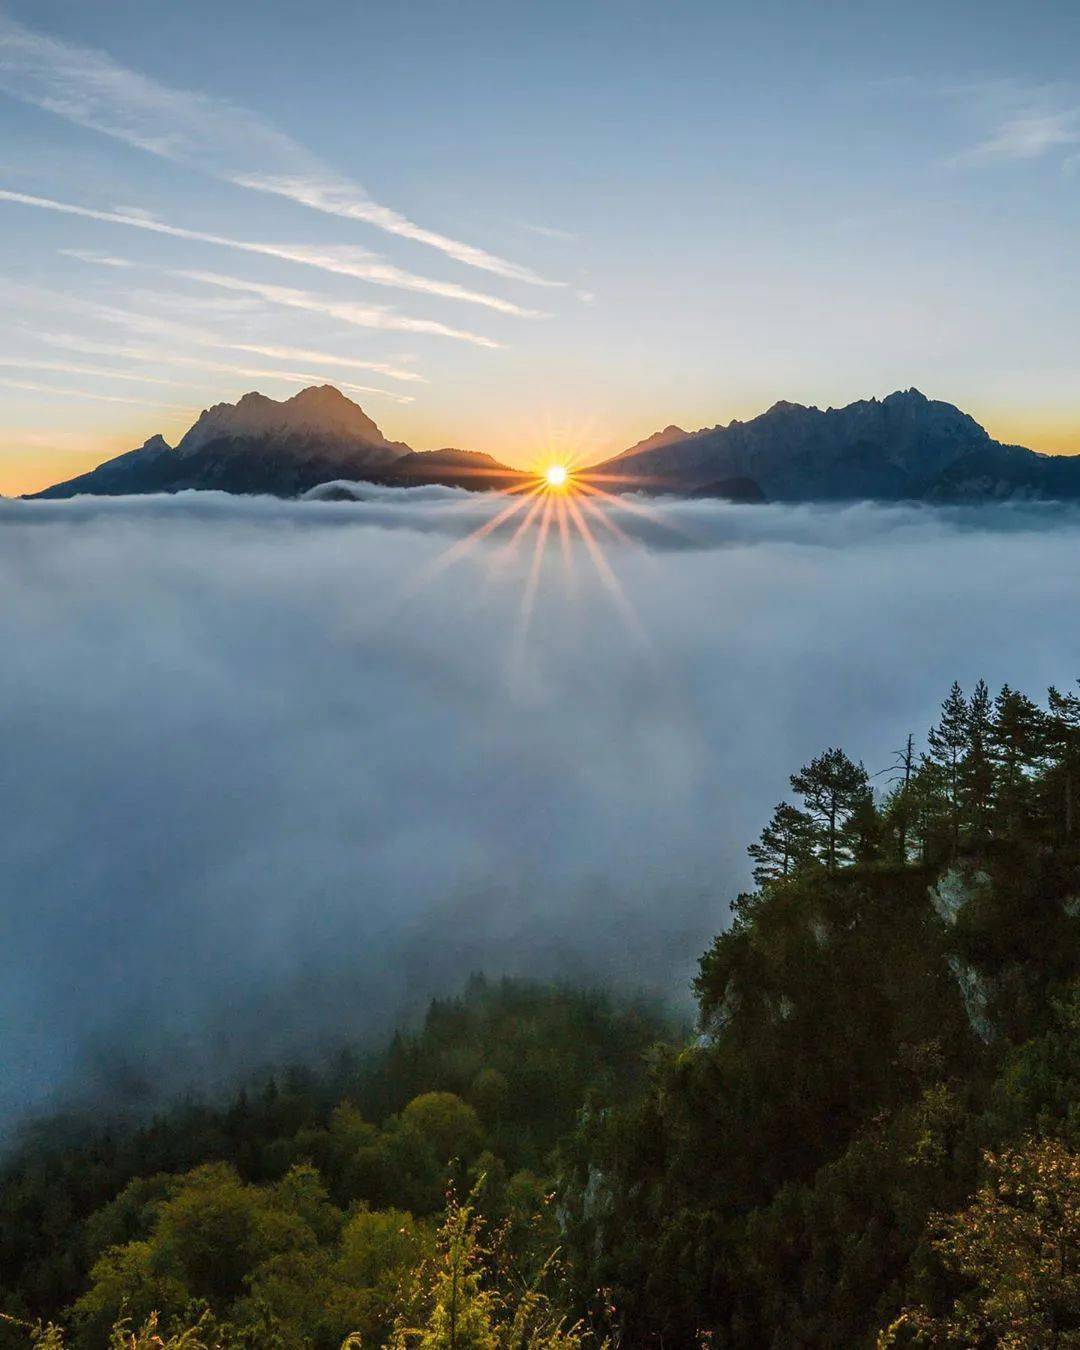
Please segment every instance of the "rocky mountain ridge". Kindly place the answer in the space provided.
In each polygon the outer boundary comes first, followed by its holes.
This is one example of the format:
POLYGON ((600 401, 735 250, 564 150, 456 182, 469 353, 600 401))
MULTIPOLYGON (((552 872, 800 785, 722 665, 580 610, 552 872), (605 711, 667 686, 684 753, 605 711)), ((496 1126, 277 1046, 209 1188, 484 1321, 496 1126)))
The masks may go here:
POLYGON ((625 487, 639 483, 649 491, 698 492, 712 482, 739 478, 753 481, 773 501, 842 500, 919 500, 940 502, 1080 497, 1080 458, 1046 455, 993 440, 973 418, 949 403, 929 399, 914 388, 879 399, 860 400, 841 408, 820 409, 780 400, 757 418, 706 428, 672 440, 663 432, 597 467, 618 476, 625 487))
MULTIPOLYGON (((756 418, 688 432, 672 424, 589 470, 611 490, 734 498, 740 501, 844 501, 857 500, 959 502, 1080 498, 1080 457, 1054 456, 995 441, 974 419, 950 403, 930 399, 914 388, 825 410, 781 400, 756 418)), ((521 474, 487 454, 451 448, 422 452, 387 438, 364 410, 332 386, 311 387, 282 402, 254 392, 204 411, 174 449, 158 436, 80 476, 33 495, 64 498, 80 494, 118 495, 198 489, 297 497, 324 483, 355 480, 397 486, 444 484, 480 491, 502 488, 521 474)))
POLYGON ((119 495, 216 489, 234 493, 298 496, 320 484, 338 480, 385 481, 398 463, 410 464, 415 453, 406 443, 390 441, 360 407, 333 386, 309 387, 280 402, 256 392, 245 393, 235 404, 221 403, 203 411, 174 449, 160 436, 151 437, 143 446, 106 462, 89 472, 33 495, 48 498, 81 495, 119 495))

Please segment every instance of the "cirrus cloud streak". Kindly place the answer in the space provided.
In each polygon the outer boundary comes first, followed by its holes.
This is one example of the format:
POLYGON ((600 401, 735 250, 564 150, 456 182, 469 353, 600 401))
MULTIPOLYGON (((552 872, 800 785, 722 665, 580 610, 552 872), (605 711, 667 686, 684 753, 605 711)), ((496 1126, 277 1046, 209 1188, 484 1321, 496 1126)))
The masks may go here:
POLYGON ((361 187, 326 168, 311 152, 249 110, 210 95, 168 86, 120 64, 105 53, 55 39, 0 14, 0 89, 55 114, 153 154, 247 188, 280 196, 321 212, 370 224, 388 233, 429 246, 456 261, 507 279, 539 285, 553 285, 529 268, 417 224, 404 215, 371 199, 361 187))

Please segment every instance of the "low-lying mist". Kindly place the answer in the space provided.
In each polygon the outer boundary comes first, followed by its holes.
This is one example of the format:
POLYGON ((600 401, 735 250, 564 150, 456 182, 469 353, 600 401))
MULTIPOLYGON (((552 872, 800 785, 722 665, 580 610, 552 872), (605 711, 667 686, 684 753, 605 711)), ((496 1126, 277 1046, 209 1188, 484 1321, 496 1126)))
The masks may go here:
POLYGON ((524 622, 534 533, 509 554, 496 534, 445 567, 445 551, 495 512, 494 501, 439 489, 372 491, 364 502, 285 502, 217 496, 0 504, 0 719, 1 1118, 11 1124, 62 1099, 100 1095, 117 1108, 384 1030, 477 970, 599 981, 685 1000, 694 961, 749 878, 744 849, 787 789, 787 773, 827 744, 841 744, 876 773, 910 730, 923 734, 951 680, 1009 682, 1033 694, 1080 674, 1080 514, 1048 506, 975 509, 745 507, 675 500, 616 515, 626 540, 593 525, 633 613, 617 603, 585 546, 549 536, 529 622, 524 622))

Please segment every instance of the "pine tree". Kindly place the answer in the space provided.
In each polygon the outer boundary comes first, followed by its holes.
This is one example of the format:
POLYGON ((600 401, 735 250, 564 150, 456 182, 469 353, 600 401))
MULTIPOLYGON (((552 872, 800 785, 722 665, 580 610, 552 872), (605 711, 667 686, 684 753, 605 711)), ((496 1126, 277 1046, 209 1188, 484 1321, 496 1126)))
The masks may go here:
POLYGON ((954 855, 959 848, 961 815, 961 767, 968 747, 969 721, 968 703, 959 684, 954 682, 948 696, 942 704, 940 722, 928 732, 929 757, 941 770, 949 811, 951 850, 954 855))
POLYGON ((785 802, 780 802, 775 808, 770 822, 763 830, 758 842, 749 846, 747 851, 756 864, 753 870, 754 881, 760 886, 776 880, 789 877, 812 858, 812 848, 814 821, 809 814, 785 802))
POLYGON ((1052 760, 1051 783, 1059 787, 1057 815, 1065 838, 1071 838, 1075 830, 1077 785, 1080 780, 1080 696, 1074 693, 1062 693, 1052 686, 1048 691, 1048 713, 1045 723, 1045 745, 1052 760))
POLYGON ((991 824, 991 809, 994 785, 994 770, 990 750, 993 728, 993 707, 986 682, 980 678, 967 705, 966 743, 960 769, 962 816, 974 842, 982 843, 989 837, 991 824))
POLYGON ((1013 835, 1026 816, 1030 805, 1031 789, 1028 776, 1038 761, 1044 743, 1045 715, 1029 698, 1005 685, 995 701, 991 731, 991 752, 995 768, 995 793, 994 810, 998 832, 1013 835))
POLYGON ((942 766, 925 754, 912 774, 906 790, 906 805, 909 837, 918 847, 919 858, 925 866, 935 856, 950 851, 952 840, 952 813, 946 787, 946 776, 942 766))
POLYGON ((831 747, 790 777, 792 790, 802 797, 807 812, 814 822, 817 848, 828 870, 834 871, 840 859, 842 830, 852 812, 868 790, 869 782, 866 771, 861 763, 857 765, 840 749, 831 747))
POLYGON ((882 821, 876 808, 872 791, 868 789, 857 799, 842 829, 843 844, 856 863, 872 863, 880 860, 882 853, 882 821))

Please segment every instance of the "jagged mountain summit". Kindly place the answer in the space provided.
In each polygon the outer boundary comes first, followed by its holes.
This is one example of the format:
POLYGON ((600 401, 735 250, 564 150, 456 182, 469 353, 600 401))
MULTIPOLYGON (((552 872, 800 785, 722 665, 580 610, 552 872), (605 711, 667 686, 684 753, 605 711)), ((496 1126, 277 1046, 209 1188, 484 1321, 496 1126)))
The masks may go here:
POLYGON ((300 496, 323 484, 354 481, 401 486, 440 484, 483 490, 502 486, 515 477, 514 471, 485 454, 454 449, 417 452, 403 442, 389 441, 363 409, 331 385, 306 388, 282 402, 252 391, 233 404, 223 402, 203 411, 174 449, 158 434, 138 448, 106 462, 87 473, 32 495, 48 499, 81 495, 119 495, 218 489, 233 493, 300 496))
MULTIPOLYGON (((781 400, 755 419, 688 432, 672 424, 592 469, 614 491, 668 492, 741 501, 922 500, 932 502, 1080 498, 1080 457, 1046 455, 996 441, 975 420, 955 406, 909 390, 824 410, 781 400)), ((200 489, 297 497, 327 482, 371 482, 398 486, 444 484, 482 491, 506 486, 520 475, 489 455, 454 448, 418 453, 402 442, 390 441, 359 406, 331 386, 311 387, 281 402, 254 392, 204 411, 174 449, 158 436, 80 476, 33 495, 40 497, 132 494, 200 489)))
POLYGON ((951 404, 927 398, 915 388, 825 411, 782 400, 754 419, 677 435, 671 426, 596 467, 625 488, 636 482, 651 491, 708 494, 709 485, 734 480, 754 483, 772 501, 850 500, 921 500, 943 502, 1029 498, 1074 498, 1080 496, 1080 458, 1046 455, 993 440, 974 419, 951 404))
POLYGON ((88 473, 35 494, 41 497, 67 497, 81 494, 116 495, 200 489, 293 496, 328 480, 365 478, 382 471, 411 450, 405 443, 389 441, 360 407, 331 386, 310 387, 281 402, 254 392, 245 394, 236 404, 222 403, 204 411, 174 449, 156 435, 139 448, 104 463, 88 473))
POLYGON ((265 444, 290 443, 306 437, 315 437, 385 449, 392 458, 408 451, 408 445, 388 441, 374 421, 355 403, 332 385, 307 387, 281 403, 257 392, 246 393, 235 405, 224 402, 204 411, 177 446, 178 454, 185 455, 196 453, 208 445, 225 440, 258 440, 265 444))

